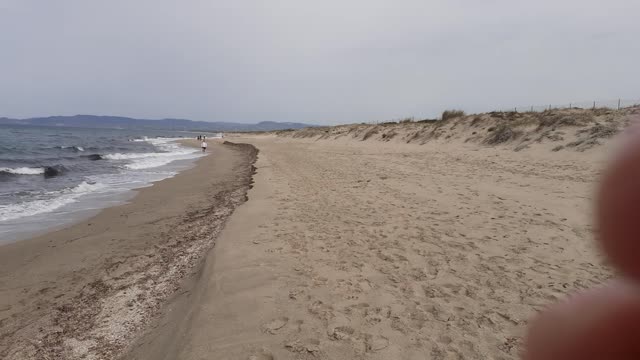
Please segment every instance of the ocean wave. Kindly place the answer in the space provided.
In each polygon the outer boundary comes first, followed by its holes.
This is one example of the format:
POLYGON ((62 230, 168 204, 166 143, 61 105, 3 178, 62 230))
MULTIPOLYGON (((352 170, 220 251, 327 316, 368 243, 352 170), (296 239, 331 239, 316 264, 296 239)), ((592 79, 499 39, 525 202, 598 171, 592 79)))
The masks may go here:
POLYGON ((83 182, 72 188, 68 188, 60 191, 46 193, 52 198, 34 200, 6 205, 0 205, 0 221, 14 220, 20 218, 54 211, 66 205, 76 202, 81 196, 92 193, 106 188, 106 186, 100 183, 93 183, 83 182))
POLYGON ((14 168, 0 167, 0 173, 5 173, 17 175, 37 175, 44 174, 45 170, 45 168, 40 167, 36 168, 30 167, 24 167, 14 168))
POLYGON ((102 155, 98 154, 92 154, 88 155, 84 155, 83 157, 88 158, 86 159, 93 161, 102 160, 105 158, 102 155))
POLYGON ((104 159, 113 160, 131 160, 149 158, 168 157, 172 157, 182 155, 193 154, 195 151, 187 150, 180 150, 182 151, 166 152, 144 153, 119 153, 107 154, 103 156, 104 159))
POLYGON ((76 194, 82 194, 97 191, 95 190, 100 190, 105 188, 105 185, 101 183, 92 183, 84 181, 75 187, 70 189, 70 192, 76 194))
POLYGON ((60 175, 67 171, 67 168, 61 165, 57 165, 53 166, 46 166, 44 169, 44 177, 47 178, 55 177, 60 175))
MULTIPOLYGON (((146 158, 150 157, 163 156, 160 154, 165 154, 163 153, 115 153, 111 154, 107 154, 103 156, 104 159, 113 160, 126 160, 146 158)), ((171 154, 167 154, 164 156, 171 156, 171 154)))
MULTIPOLYGON (((120 172, 116 174, 109 174, 89 175, 84 182, 66 190, 35 193, 31 192, 17 198, 17 202, 0 206, 0 222, 22 219, 35 215, 55 214, 75 206, 70 204, 83 201, 95 195, 100 196, 104 193, 115 192, 146 186, 152 182, 173 176, 175 172, 153 170, 178 160, 192 159, 202 156, 196 149, 184 147, 171 138, 143 139, 154 147, 157 152, 132 153, 113 151, 113 153, 86 153, 77 157, 90 160, 101 160, 113 162, 112 164, 103 164, 111 167, 116 166, 121 168, 120 172)), ((76 166, 94 166, 89 163, 80 163, 70 162, 70 164, 35 167, 26 167, 19 163, 15 166, 0 168, 0 179, 4 173, 8 178, 17 175, 38 175, 46 177, 59 175, 70 170, 83 175, 83 169, 76 166)))
POLYGON ((155 157, 151 158, 145 158, 136 160, 129 164, 124 165, 125 168, 133 170, 139 170, 153 168, 162 166, 170 163, 177 159, 172 158, 160 157, 155 157))
POLYGON ((63 149, 70 149, 76 152, 83 152, 86 150, 81 146, 58 146, 54 148, 63 149))
POLYGON ((199 152, 194 149, 184 147, 176 143, 174 138, 158 138, 152 139, 147 138, 139 140, 149 142, 162 152, 142 153, 115 153, 103 155, 102 158, 109 160, 125 160, 130 161, 123 167, 133 170, 138 170, 159 167, 170 163, 177 160, 181 160, 190 159, 199 156, 199 152))

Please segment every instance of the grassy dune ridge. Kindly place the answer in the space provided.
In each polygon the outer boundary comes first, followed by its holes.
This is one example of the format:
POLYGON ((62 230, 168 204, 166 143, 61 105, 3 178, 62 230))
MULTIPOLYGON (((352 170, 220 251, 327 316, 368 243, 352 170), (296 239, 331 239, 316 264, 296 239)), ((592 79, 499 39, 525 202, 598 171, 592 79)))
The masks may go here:
POLYGON ((446 111, 443 115, 444 120, 425 120, 415 121, 411 119, 374 124, 358 124, 307 128, 299 130, 274 131, 279 136, 301 138, 332 139, 349 138, 365 141, 372 140, 389 142, 393 141, 405 143, 424 144, 431 142, 457 142, 506 147, 516 151, 534 147, 548 147, 550 151, 583 151, 600 145, 629 125, 632 120, 640 117, 640 106, 615 110, 605 108, 593 109, 560 109, 541 112, 495 112, 467 115, 462 112, 446 111))

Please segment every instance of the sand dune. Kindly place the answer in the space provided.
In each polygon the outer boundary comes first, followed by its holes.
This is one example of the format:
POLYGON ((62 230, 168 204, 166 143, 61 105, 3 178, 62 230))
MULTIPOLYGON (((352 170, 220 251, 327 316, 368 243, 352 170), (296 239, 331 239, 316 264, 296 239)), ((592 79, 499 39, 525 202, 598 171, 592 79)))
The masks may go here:
POLYGON ((636 119, 640 118, 640 106, 615 110, 605 108, 591 109, 559 109, 540 112, 495 112, 451 117, 444 120, 426 120, 416 121, 412 119, 376 124, 361 124, 310 128, 294 131, 276 131, 277 135, 284 137, 322 139, 346 139, 418 144, 423 145, 428 143, 455 144, 467 144, 491 146, 518 151, 546 149, 556 152, 561 151, 585 151, 607 143, 609 139, 636 119))

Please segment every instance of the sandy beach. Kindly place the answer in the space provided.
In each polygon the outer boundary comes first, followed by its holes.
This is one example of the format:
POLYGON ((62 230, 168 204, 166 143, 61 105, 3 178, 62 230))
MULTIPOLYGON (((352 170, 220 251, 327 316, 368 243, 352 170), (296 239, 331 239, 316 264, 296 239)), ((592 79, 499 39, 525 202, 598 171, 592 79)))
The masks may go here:
POLYGON ((55 232, 0 247, 0 359, 116 359, 125 351, 141 330, 147 328, 167 300, 188 294, 188 290, 179 291, 198 269, 204 255, 213 246, 215 238, 236 206, 246 200, 246 192, 250 186, 255 150, 247 146, 220 145, 211 141, 211 155, 200 159, 195 167, 142 190, 127 204, 106 209, 93 218, 55 232))
POLYGON ((104 210, 94 218, 60 231, 0 248, 0 282, 2 286, 0 356, 10 359, 254 359, 518 359, 529 317, 572 292, 599 284, 613 275, 593 241, 592 197, 613 142, 609 139, 638 115, 636 109, 616 115, 606 110, 592 118, 582 113, 551 113, 512 122, 504 114, 469 117, 447 122, 344 126, 262 134, 230 134, 231 144, 212 144, 213 155, 200 160, 196 167, 141 191, 129 204, 104 210))
POLYGON ((0 0, 0 360, 640 360, 640 225, 640 85, 639 0, 583 1, 232 1, 158 1, 0 0))
POLYGON ((609 153, 616 147, 611 137, 639 116, 637 108, 622 112, 573 110, 538 114, 492 113, 433 123, 418 123, 339 126, 234 138, 237 142, 253 144, 260 151, 254 188, 249 192, 249 201, 238 208, 218 240, 215 250, 209 253, 188 323, 174 330, 181 335, 167 347, 176 359, 518 359, 523 349, 522 339, 531 316, 570 293, 601 283, 613 275, 593 240, 592 212, 594 190, 609 153))
POLYGON ((527 318, 548 304, 562 298, 566 293, 598 283, 611 276, 594 246, 591 231, 591 194, 603 162, 597 152, 555 154, 547 147, 539 151, 517 152, 502 148, 438 144, 416 145, 371 141, 300 139, 265 136, 232 140, 254 144, 260 151, 254 188, 249 192, 249 201, 237 209, 208 257, 189 324, 178 331, 180 340, 170 346, 177 359, 517 359, 527 318))

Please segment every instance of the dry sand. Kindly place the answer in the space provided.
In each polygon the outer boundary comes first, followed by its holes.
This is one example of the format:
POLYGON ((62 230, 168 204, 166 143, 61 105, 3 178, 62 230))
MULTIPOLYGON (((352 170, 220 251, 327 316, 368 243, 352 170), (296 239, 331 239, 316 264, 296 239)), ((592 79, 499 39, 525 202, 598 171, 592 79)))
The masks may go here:
POLYGON ((211 144, 212 155, 199 160, 196 167, 142 190, 129 203, 104 210, 93 218, 62 230, 0 247, 0 359, 115 359, 124 352, 140 331, 147 327, 167 299, 188 295, 192 272, 198 271, 202 258, 213 245, 215 238, 236 206, 245 201, 247 191, 250 186, 255 149, 248 147, 211 144))
MULTIPOLYGON (((249 193, 249 201, 236 210, 208 257, 187 321, 174 330, 175 341, 163 345, 172 359, 517 359, 528 317, 571 292, 605 281, 611 275, 594 245, 591 224, 591 197, 603 161, 603 148, 560 152, 551 151, 552 144, 535 150, 520 151, 479 145, 441 142, 421 145, 374 141, 295 139, 264 135, 232 140, 252 144, 260 150, 254 187, 249 193)), ((135 359, 151 359, 138 352, 135 359)))

